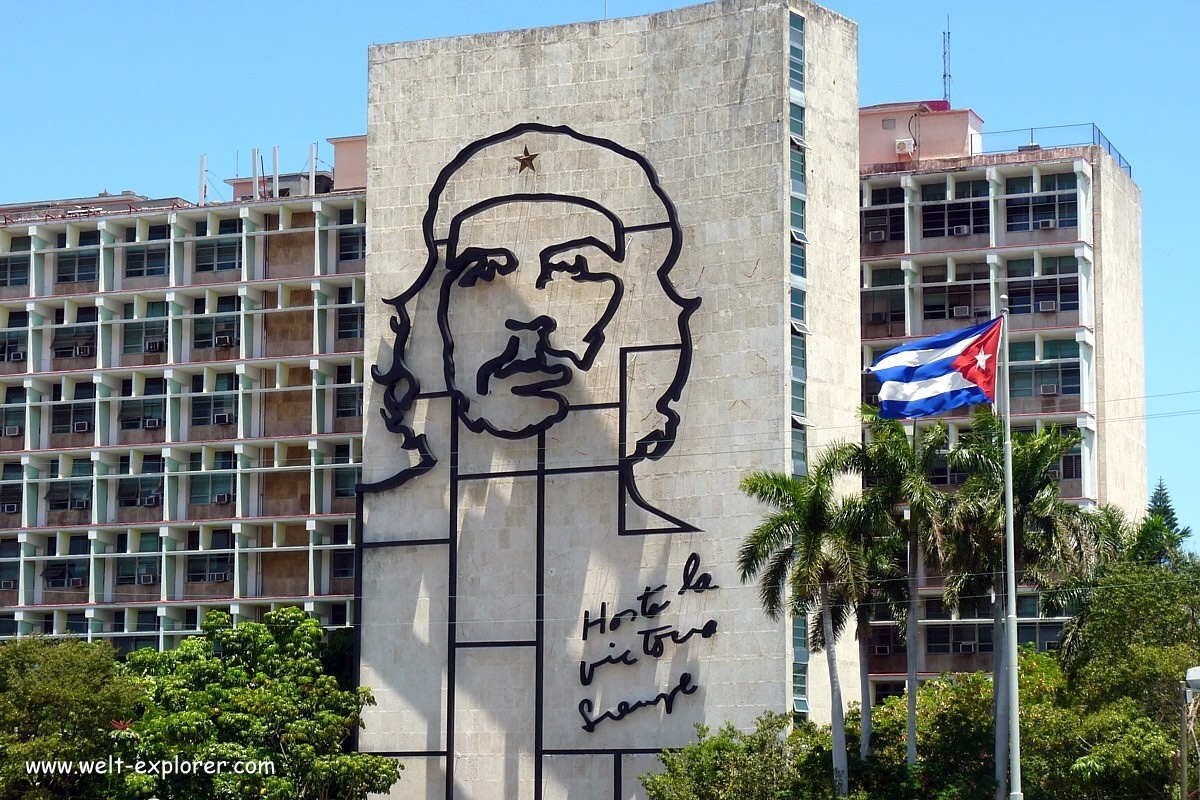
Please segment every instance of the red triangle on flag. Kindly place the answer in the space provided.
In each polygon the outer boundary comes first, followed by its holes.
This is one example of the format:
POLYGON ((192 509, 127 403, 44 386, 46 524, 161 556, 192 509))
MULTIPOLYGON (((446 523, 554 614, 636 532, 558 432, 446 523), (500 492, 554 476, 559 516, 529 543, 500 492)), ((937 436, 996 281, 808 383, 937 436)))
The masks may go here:
POLYGON ((979 387, 994 403, 996 398, 995 390, 1002 319, 997 319, 993 325, 981 334, 966 348, 958 356, 951 364, 952 368, 958 371, 967 379, 979 387))

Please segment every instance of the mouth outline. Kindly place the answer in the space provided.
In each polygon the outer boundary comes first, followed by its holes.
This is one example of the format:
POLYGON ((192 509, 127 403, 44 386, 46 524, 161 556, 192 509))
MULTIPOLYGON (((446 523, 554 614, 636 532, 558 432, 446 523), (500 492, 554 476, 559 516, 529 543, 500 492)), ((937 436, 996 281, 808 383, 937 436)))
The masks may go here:
MULTIPOLYGON (((547 379, 528 384, 511 387, 509 391, 516 396, 544 396, 544 392, 567 385, 573 377, 571 368, 565 363, 552 364, 544 360, 542 348, 537 348, 537 355, 531 358, 518 358, 520 347, 520 340, 515 335, 510 340, 501 354, 486 361, 479 368, 476 375, 476 393, 480 396, 488 396, 492 377, 500 380, 521 374, 546 374, 547 379)), ((549 399, 557 396, 553 394, 549 399)))

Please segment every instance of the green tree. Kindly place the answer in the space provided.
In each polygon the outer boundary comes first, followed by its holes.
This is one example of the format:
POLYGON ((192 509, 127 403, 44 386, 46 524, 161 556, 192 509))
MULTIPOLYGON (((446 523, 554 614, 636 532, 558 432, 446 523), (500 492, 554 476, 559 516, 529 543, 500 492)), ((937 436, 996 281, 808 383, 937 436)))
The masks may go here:
POLYGON ((1187 538, 1191 533, 1190 527, 1181 528, 1164 480, 1160 477, 1148 504, 1147 517, 1158 516, 1169 530, 1173 533, 1180 534, 1181 538, 1187 538))
POLYGON ((785 588, 790 595, 791 614, 819 613, 822 626, 820 643, 826 653, 830 682, 832 717, 832 757, 835 785, 842 796, 847 792, 847 756, 841 690, 834 649, 833 597, 858 598, 861 594, 860 584, 864 572, 861 553, 844 525, 845 504, 835 499, 831 473, 819 467, 800 480, 778 472, 754 472, 742 479, 741 490, 771 509, 763 521, 745 539, 738 555, 742 582, 758 579, 763 610, 774 620, 785 610, 785 588))
POLYGON ((933 523, 945 501, 944 496, 932 483, 930 474, 947 444, 947 430, 940 421, 910 435, 899 420, 880 418, 877 408, 862 406, 862 415, 867 427, 865 441, 845 443, 831 447, 827 457, 830 471, 859 473, 865 480, 864 498, 871 507, 888 509, 893 526, 906 544, 908 566, 906 628, 904 638, 907 643, 907 698, 908 716, 906 734, 908 764, 915 764, 917 748, 916 734, 917 720, 916 686, 919 653, 916 646, 919 618, 918 565, 923 557, 933 562, 938 560, 941 545, 934 539, 935 527, 933 523))
POLYGON ((115 651, 108 642, 91 644, 80 641, 57 642, 36 637, 13 640, 0 646, 0 770, 0 798, 32 800, 55 798, 101 799, 111 797, 121 779, 117 776, 101 778, 91 775, 57 775, 31 779, 26 769, 26 761, 106 761, 113 753, 114 723, 132 719, 144 694, 143 686, 124 672, 114 658, 115 651))
POLYGON ((662 772, 642 775, 640 779, 650 800, 812 800, 833 796, 833 782, 824 764, 829 761, 831 745, 828 729, 819 729, 810 723, 802 724, 790 733, 787 715, 766 713, 756 721, 755 731, 741 733, 728 723, 714 734, 705 726, 697 725, 697 740, 681 749, 663 751, 660 757, 662 772))
POLYGON ((322 631, 319 623, 294 607, 264 614, 264 623, 243 623, 233 628, 227 614, 211 611, 202 626, 205 635, 184 640, 177 649, 160 653, 146 649, 129 656, 128 669, 149 681, 150 698, 147 710, 127 735, 137 758, 227 761, 270 761, 275 774, 240 775, 236 774, 149 776, 138 790, 152 789, 162 800, 199 800, 203 798, 254 798, 272 800, 364 800, 368 793, 386 793, 398 779, 401 766, 392 759, 345 751, 350 735, 361 726, 361 709, 374 703, 370 690, 346 691, 321 667, 322 631))
MULTIPOLYGON (((993 674, 996 678, 994 760, 996 767, 997 799, 1007 795, 1006 778, 1008 712, 1004 623, 1004 546, 1005 510, 1004 424, 987 405, 972 412, 970 431, 962 435, 948 458, 952 467, 968 473, 962 489, 952 497, 940 522, 947 604, 957 607, 961 598, 993 593, 993 674)), ((1080 441, 1078 432, 1062 433, 1055 426, 1033 433, 1014 433, 1012 439, 1013 520, 1014 546, 1022 583, 1061 583, 1070 575, 1086 574, 1111 546, 1098 541, 1076 507, 1059 499, 1059 484, 1050 473, 1080 441)))

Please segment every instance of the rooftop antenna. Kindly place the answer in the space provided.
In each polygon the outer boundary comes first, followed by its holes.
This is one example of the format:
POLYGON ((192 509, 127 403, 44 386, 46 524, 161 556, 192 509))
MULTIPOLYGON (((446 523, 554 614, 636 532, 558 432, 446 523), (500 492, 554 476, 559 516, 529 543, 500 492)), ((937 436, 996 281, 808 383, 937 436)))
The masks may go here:
POLYGON ((947 22, 946 29, 943 33, 943 99, 949 107, 951 96, 950 82, 951 84, 950 61, 950 18, 947 14, 947 22))

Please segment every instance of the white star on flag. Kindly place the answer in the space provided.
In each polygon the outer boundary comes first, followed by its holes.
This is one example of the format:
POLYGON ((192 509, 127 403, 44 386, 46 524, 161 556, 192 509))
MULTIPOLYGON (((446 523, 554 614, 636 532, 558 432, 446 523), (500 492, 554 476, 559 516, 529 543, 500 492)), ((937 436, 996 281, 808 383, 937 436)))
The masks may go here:
POLYGON ((978 368, 986 370, 987 362, 991 355, 984 351, 980 351, 975 357, 978 368))

